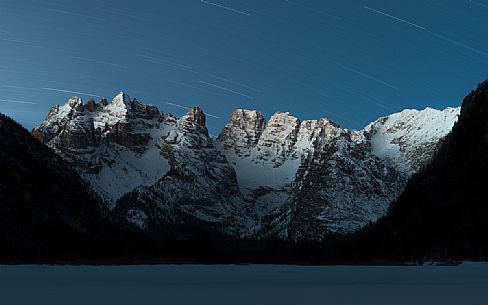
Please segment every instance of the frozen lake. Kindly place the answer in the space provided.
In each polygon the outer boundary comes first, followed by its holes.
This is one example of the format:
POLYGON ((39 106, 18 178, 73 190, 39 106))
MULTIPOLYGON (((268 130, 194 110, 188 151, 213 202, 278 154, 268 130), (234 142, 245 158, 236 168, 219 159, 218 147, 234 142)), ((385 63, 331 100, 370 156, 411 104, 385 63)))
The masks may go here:
POLYGON ((166 265, 144 266, 106 266, 102 267, 90 266, 0 266, 0 304, 64 304, 76 305, 171 304, 177 305, 194 304, 212 305, 299 304, 371 304, 400 305, 405 304, 452 305, 488 304, 488 263, 466 263, 460 266, 450 267, 422 266, 418 267, 304 266, 264 265, 166 265))

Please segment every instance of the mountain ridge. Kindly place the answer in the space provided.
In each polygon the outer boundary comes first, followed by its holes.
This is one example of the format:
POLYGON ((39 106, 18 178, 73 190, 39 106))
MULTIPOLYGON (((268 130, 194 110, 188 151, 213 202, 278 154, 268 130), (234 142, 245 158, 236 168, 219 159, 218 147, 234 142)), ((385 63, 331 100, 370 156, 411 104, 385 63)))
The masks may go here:
POLYGON ((146 105, 121 92, 109 103, 103 99, 97 104, 92 100, 85 104, 75 96, 63 106, 56 106, 50 111, 46 120, 31 131, 34 136, 52 148, 78 170, 82 176, 106 200, 108 208, 115 211, 138 227, 156 232, 163 229, 170 220, 193 218, 214 224, 226 234, 242 236, 263 236, 262 232, 292 239, 321 239, 326 232, 352 232, 386 213, 389 204, 402 190, 408 178, 430 160, 440 139, 446 135, 456 120, 460 108, 451 108, 441 111, 428 108, 422 111, 408 110, 376 120, 359 131, 343 129, 329 119, 301 120, 286 112, 277 112, 267 121, 259 111, 239 109, 232 113, 229 121, 215 141, 210 137, 205 126, 205 113, 196 106, 179 119, 170 114, 165 115, 154 106, 146 105), (128 197, 143 201, 145 205, 129 201, 128 197), (158 224, 163 218, 165 224, 158 224))

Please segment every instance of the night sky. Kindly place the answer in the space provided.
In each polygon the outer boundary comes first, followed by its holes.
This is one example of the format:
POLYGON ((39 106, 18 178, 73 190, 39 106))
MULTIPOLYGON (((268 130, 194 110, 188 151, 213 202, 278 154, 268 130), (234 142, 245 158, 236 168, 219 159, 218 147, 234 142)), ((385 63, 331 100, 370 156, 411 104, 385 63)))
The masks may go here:
POLYGON ((30 129, 42 120, 51 106, 65 103, 68 98, 76 93, 84 99, 105 97, 111 100, 120 90, 144 102, 157 105, 163 113, 172 112, 179 117, 187 111, 183 107, 200 105, 208 115, 207 123, 210 133, 217 135, 235 108, 258 109, 268 117, 276 111, 288 111, 302 119, 330 118, 344 127, 358 129, 377 118, 407 108, 414 108, 458 106, 465 95, 488 76, 488 1, 443 1, 415 0, 411 1, 253 0, 172 0, 150 1, 92 0, 76 1, 0 0, 0 112, 6 113, 30 129))

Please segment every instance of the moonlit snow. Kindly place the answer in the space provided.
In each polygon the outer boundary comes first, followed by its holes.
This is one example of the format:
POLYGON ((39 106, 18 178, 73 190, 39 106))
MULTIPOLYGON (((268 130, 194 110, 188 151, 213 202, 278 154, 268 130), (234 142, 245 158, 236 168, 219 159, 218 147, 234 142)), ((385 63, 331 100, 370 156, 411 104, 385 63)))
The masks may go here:
POLYGON ((243 305, 276 304, 282 305, 293 304, 325 304, 344 305, 348 304, 401 305, 407 304, 418 305, 456 305, 485 304, 488 296, 488 263, 466 263, 459 266, 296 266, 270 265, 180 265, 132 266, 0 266, 0 304, 68 304, 72 305, 99 304, 179 304, 243 305))

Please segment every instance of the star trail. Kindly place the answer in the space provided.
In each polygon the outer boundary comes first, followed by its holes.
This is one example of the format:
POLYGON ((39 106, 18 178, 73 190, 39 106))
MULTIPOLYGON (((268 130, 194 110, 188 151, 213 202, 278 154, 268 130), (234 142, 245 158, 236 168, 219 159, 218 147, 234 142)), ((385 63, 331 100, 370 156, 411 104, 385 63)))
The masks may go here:
POLYGON ((203 0, 201 0, 202 3, 213 6, 227 10, 233 12, 244 15, 249 16, 252 14, 243 11, 232 8, 219 4, 216 3, 203 0))
POLYGON ((64 103, 74 94, 84 99, 104 97, 111 100, 120 90, 144 102, 156 105, 165 113, 170 111, 183 116, 189 106, 201 106, 211 120, 214 135, 225 125, 232 111, 238 108, 257 109, 269 117, 276 111, 287 111, 302 119, 328 118, 347 128, 359 129, 378 117, 408 108, 442 108, 459 105, 464 93, 488 76, 488 1, 430 1, 347 0, 343 1, 292 0, 245 1, 235 0, 100 1, 96 0, 69 2, 59 0, 39 1, 2 0, 0 4, 0 112, 10 115, 28 128, 32 128, 43 119, 51 106, 64 103))
POLYGON ((378 10, 371 8, 367 6, 363 6, 363 8, 390 18, 394 20, 399 21, 401 22, 417 28, 424 30, 427 29, 424 27, 419 25, 394 16, 378 10))

